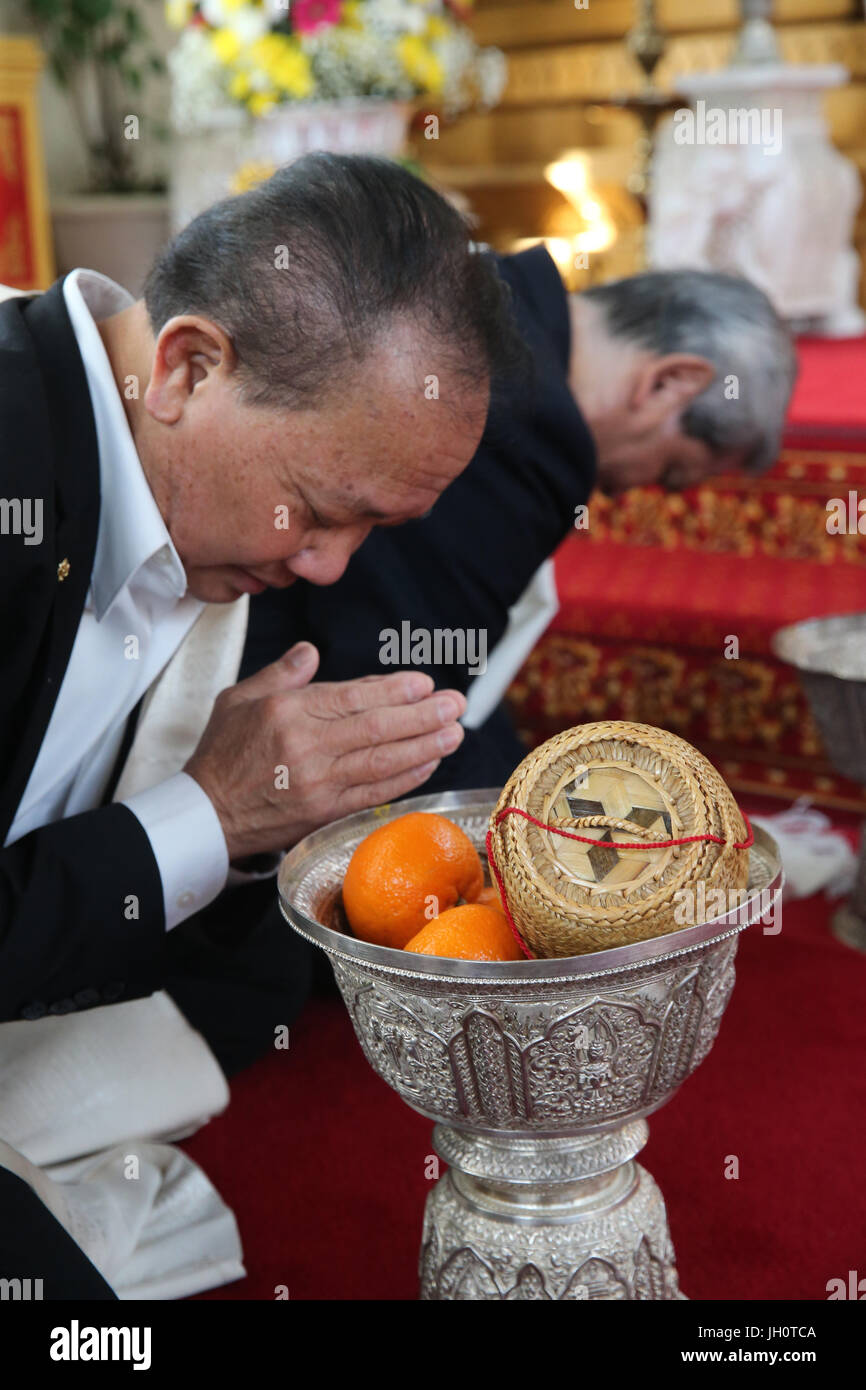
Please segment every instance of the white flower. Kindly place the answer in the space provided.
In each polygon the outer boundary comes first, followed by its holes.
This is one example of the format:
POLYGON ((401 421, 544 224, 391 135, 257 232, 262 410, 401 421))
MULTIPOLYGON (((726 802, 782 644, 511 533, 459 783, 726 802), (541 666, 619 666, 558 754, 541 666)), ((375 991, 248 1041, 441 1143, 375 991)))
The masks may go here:
POLYGON ((264 6, 248 4, 234 5, 223 0, 202 0, 201 11, 208 24, 218 28, 228 28, 245 44, 253 42, 268 32, 273 21, 264 6))
POLYGON ((340 30, 335 27, 305 38, 304 47, 310 58, 317 85, 317 96, 327 99, 364 95, 372 95, 400 98, 412 96, 414 90, 392 45, 384 43, 377 35, 364 31, 340 30))
POLYGON ((501 98, 507 80, 507 61, 502 51, 494 47, 487 47, 479 51, 476 60, 476 69, 479 83, 481 104, 486 107, 494 107, 501 98))
POLYGON ((427 20, 427 13, 424 7, 406 0, 369 0, 363 10, 363 20, 373 28, 397 34, 423 34, 427 20))
POLYGON ((243 44, 250 44, 270 31, 270 21, 264 9, 250 6, 244 6, 227 19, 227 26, 233 31, 243 44))
POLYGON ((167 62, 171 74, 172 116, 174 127, 181 132, 192 131, 200 127, 212 112, 222 110, 232 105, 225 88, 226 70, 217 58, 207 35, 199 26, 183 31, 176 46, 169 52, 167 62))
POLYGON ((228 6, 224 4, 222 0, 202 0, 201 11, 203 16, 209 24, 219 28, 227 25, 227 18, 230 11, 228 6))

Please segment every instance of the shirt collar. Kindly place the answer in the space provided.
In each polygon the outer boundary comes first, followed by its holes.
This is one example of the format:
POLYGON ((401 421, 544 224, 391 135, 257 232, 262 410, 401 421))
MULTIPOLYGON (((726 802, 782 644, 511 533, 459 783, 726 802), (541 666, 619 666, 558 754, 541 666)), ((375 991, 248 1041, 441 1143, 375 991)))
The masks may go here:
POLYGON ((151 491, 137 453, 124 407, 96 322, 134 304, 135 300, 127 291, 99 272, 78 268, 67 275, 63 285, 64 298, 86 372, 96 428, 99 455, 101 503, 91 587, 95 617, 100 621, 118 594, 151 559, 160 555, 154 574, 148 578, 179 599, 187 592, 185 571, 151 491))

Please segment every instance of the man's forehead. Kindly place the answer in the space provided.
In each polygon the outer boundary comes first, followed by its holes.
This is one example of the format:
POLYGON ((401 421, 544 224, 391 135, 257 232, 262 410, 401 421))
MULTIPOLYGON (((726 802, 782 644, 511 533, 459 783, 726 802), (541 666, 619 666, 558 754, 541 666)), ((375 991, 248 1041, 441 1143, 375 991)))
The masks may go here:
POLYGON ((353 518, 359 517, 379 524, 399 518, 408 519, 419 516, 429 510, 442 493, 468 465, 478 441, 474 432, 456 441, 443 430, 438 435, 438 447, 407 455, 402 449, 386 450, 368 457, 367 467, 358 460, 348 469, 343 469, 335 476, 320 478, 316 494, 327 507, 353 518))
POLYGON ((427 486, 403 488, 388 487, 386 494, 387 499, 366 489, 359 489, 358 493, 343 489, 336 490, 331 499, 331 504, 336 508, 353 516, 380 524, 385 523, 396 524, 396 518, 407 519, 424 514, 429 511, 435 499, 447 484, 438 480, 435 486, 432 482, 427 486))

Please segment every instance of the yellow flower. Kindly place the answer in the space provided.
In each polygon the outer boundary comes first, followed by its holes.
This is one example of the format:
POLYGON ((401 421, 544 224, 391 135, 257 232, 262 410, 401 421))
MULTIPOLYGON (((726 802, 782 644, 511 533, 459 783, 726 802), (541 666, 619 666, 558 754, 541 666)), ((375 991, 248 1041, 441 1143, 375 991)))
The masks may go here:
POLYGON ((262 116, 272 109, 277 105, 277 94, 274 92, 255 92, 249 98, 247 102, 248 109, 255 116, 262 116))
POLYGON ((439 15, 429 15, 426 26, 425 37, 430 40, 447 38, 454 32, 453 28, 443 16, 439 15))
POLYGON ((227 28, 221 28, 213 31, 210 37, 212 46, 220 62, 227 66, 232 65, 237 59, 241 50, 241 44, 239 39, 233 31, 227 28))
POLYGON ((271 177, 275 170, 275 165, 257 161, 249 161, 241 166, 235 173, 231 180, 229 190, 233 194, 240 194, 254 187, 271 177))
POLYGON ((167 23, 173 28, 181 28, 185 26, 193 14, 193 5, 192 0, 166 0, 165 11, 167 23))
POLYGON ((249 74, 243 70, 233 75, 229 83, 229 91, 231 96, 236 100, 241 101, 245 101, 252 89, 249 74))
POLYGON ((444 84, 444 74, 441 62, 425 40, 415 35, 404 35, 397 42, 397 51, 408 76, 421 90, 432 93, 440 92, 444 84))
POLYGON ((288 36, 274 33, 267 33, 254 41, 249 47, 249 56, 253 62, 267 71, 278 58, 283 48, 292 42, 288 36))
POLYGON ((302 98, 311 94, 315 87, 309 60, 293 38, 281 34, 267 34, 253 43, 249 49, 249 56, 253 63, 263 71, 273 86, 286 95, 296 98, 302 98))
POLYGON ((341 13, 341 22, 343 26, 354 29, 360 30, 364 29, 363 8, 360 0, 345 0, 341 13))
POLYGON ((275 85, 291 97, 300 98, 310 95, 314 88, 314 84, 309 59, 298 48, 282 56, 273 68, 273 78, 275 85))

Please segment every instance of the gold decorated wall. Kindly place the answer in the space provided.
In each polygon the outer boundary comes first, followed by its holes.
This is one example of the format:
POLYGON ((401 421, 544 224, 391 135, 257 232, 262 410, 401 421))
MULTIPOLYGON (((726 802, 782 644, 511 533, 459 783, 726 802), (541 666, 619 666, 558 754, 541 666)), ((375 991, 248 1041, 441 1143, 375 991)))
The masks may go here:
MULTIPOLYGON (((602 99, 639 90, 643 75, 622 40, 636 18, 633 0, 590 0, 586 9, 576 9, 571 0, 476 0, 473 26, 479 41, 499 46, 508 56, 509 76, 503 99, 495 110, 466 116, 450 128, 442 126, 438 140, 416 139, 416 154, 442 183, 465 194, 478 218, 478 235, 502 250, 520 237, 567 234, 568 204, 544 178, 545 166, 568 149, 586 152, 593 181, 622 232, 614 248, 604 253, 601 279, 634 270, 635 236, 629 234, 640 214, 625 192, 639 126, 633 115, 599 106, 602 99)), ((774 21, 784 59, 797 62, 842 62, 851 72, 851 82, 826 97, 826 110, 834 143, 854 161, 866 183, 866 27, 861 0, 775 0, 774 21)), ((655 74, 659 87, 672 89, 677 74, 723 66, 729 57, 739 23, 737 0, 659 0, 655 12, 668 44, 655 74)), ((855 238, 862 261, 866 256, 866 208, 860 207, 855 238)))

